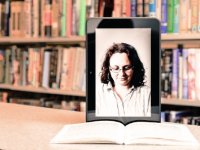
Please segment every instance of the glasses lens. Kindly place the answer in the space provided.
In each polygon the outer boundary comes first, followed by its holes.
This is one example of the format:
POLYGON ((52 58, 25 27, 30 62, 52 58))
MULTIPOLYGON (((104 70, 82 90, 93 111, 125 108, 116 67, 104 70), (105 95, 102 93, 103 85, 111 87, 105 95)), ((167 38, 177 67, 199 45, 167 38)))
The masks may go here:
POLYGON ((121 69, 117 66, 113 67, 110 67, 110 71, 112 71, 114 73, 119 73, 120 70, 124 71, 125 72, 129 71, 134 67, 132 65, 128 65, 121 68, 121 69))

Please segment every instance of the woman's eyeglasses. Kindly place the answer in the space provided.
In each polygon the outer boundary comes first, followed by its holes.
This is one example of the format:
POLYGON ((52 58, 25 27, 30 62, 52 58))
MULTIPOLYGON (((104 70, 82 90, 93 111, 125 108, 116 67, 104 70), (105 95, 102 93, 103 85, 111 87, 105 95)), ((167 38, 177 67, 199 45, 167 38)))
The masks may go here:
POLYGON ((110 71, 114 73, 119 73, 122 69, 123 72, 127 73, 133 69, 134 67, 131 65, 125 65, 127 66, 123 66, 121 69, 119 66, 111 67, 112 66, 109 67, 110 71))

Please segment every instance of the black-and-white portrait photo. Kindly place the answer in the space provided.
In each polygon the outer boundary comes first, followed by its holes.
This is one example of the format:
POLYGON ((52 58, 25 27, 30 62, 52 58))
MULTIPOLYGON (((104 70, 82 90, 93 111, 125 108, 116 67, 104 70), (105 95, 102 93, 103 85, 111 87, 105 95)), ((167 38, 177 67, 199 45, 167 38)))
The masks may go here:
POLYGON ((151 117, 151 35, 150 37, 151 31, 150 29, 97 29, 96 32, 96 116, 109 117, 151 117))

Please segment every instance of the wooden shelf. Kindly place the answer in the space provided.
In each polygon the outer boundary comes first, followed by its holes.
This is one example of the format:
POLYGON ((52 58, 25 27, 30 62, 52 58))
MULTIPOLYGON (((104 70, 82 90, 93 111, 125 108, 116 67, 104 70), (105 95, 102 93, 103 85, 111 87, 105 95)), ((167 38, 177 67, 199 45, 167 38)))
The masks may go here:
POLYGON ((47 88, 43 88, 41 87, 37 88, 29 86, 17 86, 5 84, 0 84, 0 89, 8 90, 19 91, 33 92, 36 93, 51 94, 65 95, 74 96, 79 96, 84 97, 86 96, 86 92, 81 91, 69 90, 62 90, 47 88))
POLYGON ((171 99, 165 98, 161 98, 161 104, 164 105, 169 105, 184 106, 189 106, 196 107, 200 107, 200 101, 196 100, 191 100, 177 99, 169 98, 171 99))
MULTIPOLYGON (((0 43, 1 45, 18 44, 76 44, 85 43, 86 39, 85 36, 73 36, 69 37, 43 37, 35 38, 29 37, 31 38, 25 37, 0 37, 0 43)), ((191 48, 191 47, 195 48, 200 47, 200 33, 172 33, 170 34, 162 34, 161 37, 161 48, 177 48, 177 45, 180 44, 184 44, 184 47, 187 48, 191 48)))
POLYGON ((16 37, 0 37, 0 43, 1 45, 18 44, 74 44, 85 43, 85 37, 83 36, 74 36, 70 37, 48 37, 50 38, 46 37, 32 38, 16 37))
POLYGON ((173 33, 169 34, 162 34, 161 37, 161 48, 177 48, 178 43, 179 44, 183 44, 185 48, 199 48, 200 46, 200 33, 173 33))

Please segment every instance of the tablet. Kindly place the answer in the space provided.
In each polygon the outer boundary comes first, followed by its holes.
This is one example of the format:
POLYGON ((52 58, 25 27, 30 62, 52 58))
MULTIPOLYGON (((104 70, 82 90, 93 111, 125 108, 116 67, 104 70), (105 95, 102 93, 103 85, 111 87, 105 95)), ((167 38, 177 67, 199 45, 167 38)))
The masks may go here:
POLYGON ((87 91, 86 121, 113 120, 121 122, 126 125, 131 122, 140 121, 145 121, 160 122, 160 22, 155 18, 90 18, 87 22, 87 33, 86 37, 87 57, 87 65, 86 69, 87 79, 87 91))

